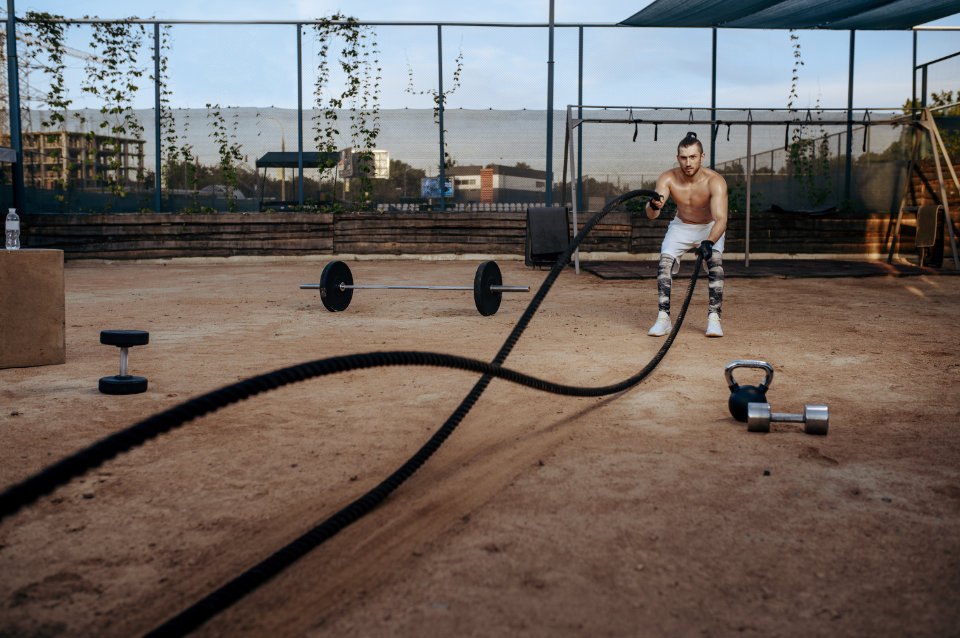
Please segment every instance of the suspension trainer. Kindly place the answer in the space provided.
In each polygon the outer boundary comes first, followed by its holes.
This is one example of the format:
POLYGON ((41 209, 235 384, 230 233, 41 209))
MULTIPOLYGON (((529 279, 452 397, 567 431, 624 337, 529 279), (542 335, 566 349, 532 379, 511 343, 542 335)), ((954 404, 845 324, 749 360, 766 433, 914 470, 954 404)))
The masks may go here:
POLYGON ((491 363, 439 353, 401 351, 368 353, 334 357, 304 363, 246 379, 182 403, 101 440, 0 493, 0 521, 63 485, 110 460, 186 423, 226 406, 279 387, 317 377, 353 370, 389 366, 440 366, 482 373, 480 379, 444 423, 420 449, 398 469, 373 489, 275 553, 150 632, 147 636, 181 636, 189 633, 257 588, 381 503, 434 454, 469 412, 494 377, 543 391, 570 396, 597 397, 624 391, 642 382, 661 361, 671 346, 683 322, 701 269, 702 257, 698 255, 679 316, 660 349, 641 371, 621 382, 599 387, 568 386, 539 379, 502 366, 554 283, 569 262, 574 251, 593 228, 606 214, 623 203, 638 196, 658 196, 654 191, 639 189, 624 194, 611 201, 585 224, 558 259, 491 363))

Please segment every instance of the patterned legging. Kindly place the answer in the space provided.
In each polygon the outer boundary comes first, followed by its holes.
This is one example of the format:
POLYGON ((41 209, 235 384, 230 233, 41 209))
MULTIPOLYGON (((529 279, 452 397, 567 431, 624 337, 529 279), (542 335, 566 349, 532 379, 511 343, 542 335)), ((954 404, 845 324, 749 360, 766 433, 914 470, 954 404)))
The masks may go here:
MULTIPOLYGON (((720 314, 722 301, 724 282, 724 271, 722 265, 722 253, 714 250, 711 258, 707 260, 708 274, 708 283, 709 303, 708 312, 720 314)), ((661 254, 658 270, 657 282, 658 296, 658 310, 669 314, 672 284, 672 271, 675 260, 670 254, 661 254)))

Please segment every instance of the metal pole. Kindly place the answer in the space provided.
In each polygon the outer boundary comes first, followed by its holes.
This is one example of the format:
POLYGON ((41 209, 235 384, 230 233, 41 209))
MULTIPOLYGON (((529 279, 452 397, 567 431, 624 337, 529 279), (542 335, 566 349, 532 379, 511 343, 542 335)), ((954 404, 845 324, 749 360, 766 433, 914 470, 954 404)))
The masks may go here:
POLYGON ((302 88, 303 81, 302 74, 302 41, 301 24, 296 24, 297 42, 297 85, 298 133, 298 178, 299 182, 298 195, 298 204, 302 207, 304 203, 304 185, 303 172, 304 168, 303 153, 303 121, 302 88))
POLYGON ((160 74, 161 70, 160 57, 160 40, 159 23, 154 23, 154 41, 155 53, 154 57, 155 85, 155 142, 156 146, 155 157, 156 168, 155 171, 155 212, 160 212, 161 208, 161 117, 162 113, 161 108, 161 83, 160 74))
POLYGON ((549 7, 548 65, 547 86, 547 126, 546 149, 546 187, 545 200, 546 206, 552 206, 552 195, 553 173, 552 163, 553 141, 553 100, 554 78, 554 0, 550 0, 549 7))
POLYGON ((845 180, 844 193, 844 199, 849 201, 851 197, 852 169, 852 152, 853 147, 852 142, 852 130, 853 124, 852 119, 853 97, 854 69, 855 31, 850 30, 849 57, 848 86, 847 122, 846 133, 847 134, 846 145, 845 180))
MULTIPOLYGON (((711 96, 711 119, 716 121, 716 89, 717 67, 717 27, 712 27, 712 73, 711 96)), ((710 168, 715 169, 715 144, 717 124, 711 124, 711 137, 710 168)))
POLYGON ((440 153, 439 178, 440 210, 445 212, 445 164, 444 141, 444 127, 443 123, 444 103, 442 59, 442 26, 437 24, 438 60, 438 95, 437 99, 438 109, 439 133, 440 153))
POLYGON ((912 45, 913 62, 912 69, 912 82, 911 105, 911 114, 912 118, 916 119, 917 113, 916 105, 917 97, 917 84, 916 80, 917 66, 917 32, 913 30, 912 45))
POLYGON ((938 143, 943 153, 944 159, 955 182, 960 183, 957 179, 949 156, 938 130, 931 111, 925 108, 924 113, 925 127, 929 135, 939 188, 941 202, 944 214, 946 230, 950 241, 955 270, 960 270, 960 258, 957 253, 957 245, 953 230, 953 225, 943 173, 940 162, 940 152, 938 148, 938 143))
MULTIPOLYGON (((576 198, 577 200, 576 209, 583 210, 582 191, 582 128, 577 126, 577 175, 576 198)), ((583 101, 583 27, 578 27, 579 35, 578 62, 578 119, 582 117, 583 111, 582 107, 583 101)))
POLYGON ((745 267, 749 267, 750 238, 751 205, 752 167, 751 163, 752 141, 752 124, 747 124, 747 144, 746 167, 746 208, 745 215, 746 219, 745 234, 745 267))
POLYGON ((20 102, 18 78, 18 65, 16 43, 15 15, 14 0, 7 0, 7 11, 8 15, 6 28, 7 44, 10 135, 11 145, 17 156, 12 168, 13 202, 14 206, 22 216, 26 211, 20 113, 20 102))
POLYGON ((921 80, 921 94, 920 103, 921 109, 925 109, 927 105, 927 96, 928 64, 924 64, 922 67, 921 80))
MULTIPOLYGON (((473 291, 477 288, 473 286, 445 285, 411 285, 401 284, 397 285, 385 284, 348 284, 341 282, 338 287, 340 291, 351 290, 427 290, 450 291, 473 291)), ((492 292, 529 292, 530 286, 512 286, 493 284, 486 289, 492 292)), ((300 284, 299 289, 318 289, 323 290, 324 286, 321 284, 300 284)))
MULTIPOLYGON (((579 174, 580 168, 579 162, 575 160, 572 137, 570 134, 570 129, 572 125, 571 118, 571 110, 568 104, 567 111, 567 133, 566 137, 570 142, 569 152, 571 169, 571 188, 573 192, 571 198, 573 218, 573 229, 575 234, 579 232, 578 221, 578 212, 579 208, 578 203, 581 197, 580 186, 572 177, 575 171, 579 174)), ((574 262, 575 274, 579 274, 579 246, 574 250, 574 262)), ((578 143, 578 151, 577 156, 581 155, 578 143)), ((576 128, 581 129, 582 124, 576 128)))

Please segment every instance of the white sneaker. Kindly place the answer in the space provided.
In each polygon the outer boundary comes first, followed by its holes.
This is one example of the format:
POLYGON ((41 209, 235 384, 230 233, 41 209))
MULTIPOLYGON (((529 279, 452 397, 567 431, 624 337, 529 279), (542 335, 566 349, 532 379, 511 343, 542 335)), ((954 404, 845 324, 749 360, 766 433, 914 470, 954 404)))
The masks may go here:
POLYGON ((648 332, 648 335, 657 337, 666 335, 671 331, 672 327, 670 316, 666 312, 660 311, 655 323, 648 332))
POLYGON ((720 323, 720 317, 718 313, 709 313, 708 318, 708 324, 706 332, 706 337, 722 337, 723 334, 720 323))

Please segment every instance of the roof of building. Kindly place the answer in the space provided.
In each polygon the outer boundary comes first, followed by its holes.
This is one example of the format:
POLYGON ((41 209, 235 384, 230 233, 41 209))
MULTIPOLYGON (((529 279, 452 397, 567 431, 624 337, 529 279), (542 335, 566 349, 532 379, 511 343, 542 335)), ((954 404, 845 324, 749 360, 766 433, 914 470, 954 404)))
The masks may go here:
POLYGON ((459 166, 455 166, 445 169, 445 175, 454 176, 479 175, 481 169, 487 168, 492 169, 494 174, 521 177, 526 177, 538 179, 545 179, 546 171, 534 169, 528 167, 508 166, 496 164, 491 164, 485 167, 477 165, 459 166))

